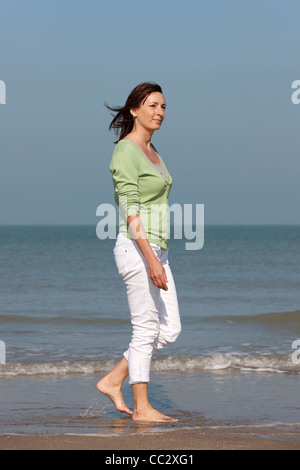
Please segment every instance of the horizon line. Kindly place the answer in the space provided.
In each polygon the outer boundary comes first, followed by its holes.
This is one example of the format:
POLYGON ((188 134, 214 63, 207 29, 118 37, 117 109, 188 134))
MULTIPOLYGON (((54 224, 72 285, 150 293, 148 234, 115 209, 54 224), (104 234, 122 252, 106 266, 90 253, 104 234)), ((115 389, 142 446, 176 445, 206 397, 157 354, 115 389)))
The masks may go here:
MULTIPOLYGON (((28 224, 22 223, 10 223, 4 224, 0 223, 0 227, 16 226, 19 227, 38 227, 45 226, 43 227, 57 226, 61 226, 80 227, 78 226, 87 227, 94 227, 98 226, 96 221, 95 225, 91 223, 26 223, 28 224)), ((208 223, 204 224, 204 227, 213 226, 300 226, 300 223, 283 223, 279 222, 275 223, 274 222, 270 223, 243 223, 208 223)), ((174 225, 175 224, 170 224, 171 227, 180 226, 180 224, 174 225)), ((196 226, 192 223, 192 227, 196 226)), ((118 227, 118 225, 114 225, 114 227, 118 227)))

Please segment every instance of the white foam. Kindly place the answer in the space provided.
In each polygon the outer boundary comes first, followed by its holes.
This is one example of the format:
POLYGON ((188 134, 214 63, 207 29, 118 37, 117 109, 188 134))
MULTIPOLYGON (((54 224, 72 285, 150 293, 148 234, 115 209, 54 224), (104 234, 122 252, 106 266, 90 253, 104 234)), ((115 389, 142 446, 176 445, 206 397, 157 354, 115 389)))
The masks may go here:
MULTIPOLYGON (((178 372, 201 371, 233 370, 244 372, 252 372, 293 373, 300 374, 300 366, 293 363, 289 355, 278 354, 250 355, 235 352, 235 353, 214 354, 205 356, 172 356, 155 358, 152 363, 152 370, 159 372, 180 371, 178 372)), ((99 373, 104 374, 111 370, 118 363, 112 360, 106 361, 87 360, 85 361, 62 361, 44 362, 10 362, 0 365, 0 376, 7 377, 22 375, 32 376, 45 375, 89 374, 99 373)))

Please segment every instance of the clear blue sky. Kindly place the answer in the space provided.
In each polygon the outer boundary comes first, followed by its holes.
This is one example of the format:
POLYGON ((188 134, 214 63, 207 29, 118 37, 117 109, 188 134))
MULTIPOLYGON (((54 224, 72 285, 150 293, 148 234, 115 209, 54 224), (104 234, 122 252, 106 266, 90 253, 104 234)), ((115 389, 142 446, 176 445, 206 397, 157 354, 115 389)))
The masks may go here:
POLYGON ((205 224, 299 224, 300 176, 299 142, 300 106, 292 103, 292 81, 300 79, 299 46, 300 2, 296 0, 234 0, 180 1, 168 0, 103 2, 99 0, 2 0, 0 6, 0 79, 6 82, 6 105, 0 105, 0 224, 97 224, 96 209, 99 204, 113 202, 113 191, 109 165, 114 146, 115 134, 107 130, 112 116, 103 104, 119 105, 124 103, 130 91, 141 81, 155 81, 162 86, 167 105, 166 119, 152 140, 162 155, 174 180, 169 203, 205 204, 205 224))

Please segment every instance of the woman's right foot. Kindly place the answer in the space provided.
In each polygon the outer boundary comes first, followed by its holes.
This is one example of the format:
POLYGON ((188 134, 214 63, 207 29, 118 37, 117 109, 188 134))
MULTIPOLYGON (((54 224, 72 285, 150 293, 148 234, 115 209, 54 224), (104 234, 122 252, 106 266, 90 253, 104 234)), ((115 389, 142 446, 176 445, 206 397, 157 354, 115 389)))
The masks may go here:
POLYGON ((133 421, 138 422, 153 422, 151 423, 158 422, 177 422, 178 420, 165 415, 164 415, 158 411, 151 407, 151 405, 144 408, 138 412, 135 410, 133 414, 133 421))
POLYGON ((97 383, 97 387, 99 391, 109 397, 118 411, 131 415, 133 414, 131 410, 126 406, 120 386, 116 386, 112 384, 110 380, 109 375, 107 375, 97 383))

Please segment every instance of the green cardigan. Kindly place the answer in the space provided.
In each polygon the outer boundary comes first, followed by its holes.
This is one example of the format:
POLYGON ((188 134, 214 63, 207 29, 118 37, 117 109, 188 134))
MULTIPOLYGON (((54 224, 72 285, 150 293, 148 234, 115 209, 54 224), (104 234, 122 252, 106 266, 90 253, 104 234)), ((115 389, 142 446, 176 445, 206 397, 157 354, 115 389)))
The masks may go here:
POLYGON ((162 165, 165 170, 166 176, 162 174, 158 167, 153 164, 144 153, 133 141, 127 139, 118 141, 115 147, 109 169, 112 175, 114 187, 115 201, 119 208, 119 231, 129 238, 133 238, 128 229, 127 216, 138 214, 142 223, 149 242, 155 243, 166 249, 168 245, 168 240, 170 232, 170 222, 168 198, 172 183, 172 178, 167 169, 161 157, 158 153, 155 147, 151 145, 158 155, 162 165))

